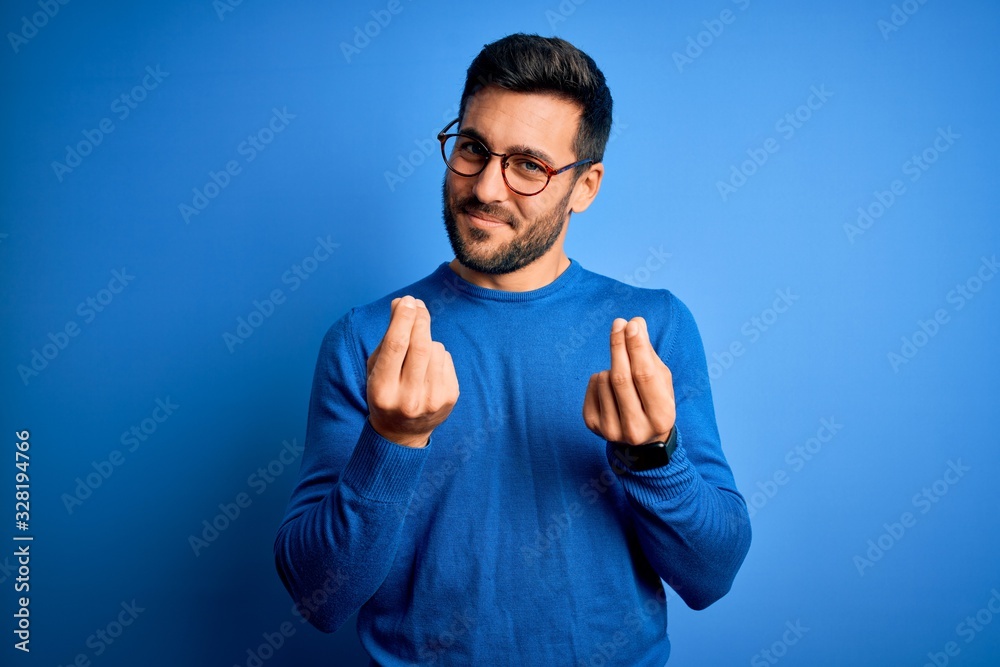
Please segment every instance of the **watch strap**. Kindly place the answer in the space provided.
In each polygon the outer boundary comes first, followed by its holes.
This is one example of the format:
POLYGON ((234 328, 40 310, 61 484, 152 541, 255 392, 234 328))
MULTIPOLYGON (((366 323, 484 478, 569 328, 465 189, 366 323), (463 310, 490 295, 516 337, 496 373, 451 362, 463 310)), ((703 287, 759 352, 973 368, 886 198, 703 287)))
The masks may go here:
POLYGON ((614 472, 619 476, 632 472, 644 471, 661 467, 668 465, 671 457, 677 445, 676 427, 674 427, 665 441, 636 445, 615 441, 609 441, 612 450, 611 465, 614 472))

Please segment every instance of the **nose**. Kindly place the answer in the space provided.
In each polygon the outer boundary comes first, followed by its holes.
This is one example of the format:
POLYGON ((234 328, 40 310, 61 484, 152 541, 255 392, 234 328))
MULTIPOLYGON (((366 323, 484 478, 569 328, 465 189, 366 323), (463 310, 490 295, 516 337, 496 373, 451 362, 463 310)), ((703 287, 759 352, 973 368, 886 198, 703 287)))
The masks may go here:
POLYGON ((483 171, 475 177, 473 192, 482 203, 490 203, 505 200, 510 193, 504 181, 501 166, 502 158, 492 156, 488 161, 483 171))

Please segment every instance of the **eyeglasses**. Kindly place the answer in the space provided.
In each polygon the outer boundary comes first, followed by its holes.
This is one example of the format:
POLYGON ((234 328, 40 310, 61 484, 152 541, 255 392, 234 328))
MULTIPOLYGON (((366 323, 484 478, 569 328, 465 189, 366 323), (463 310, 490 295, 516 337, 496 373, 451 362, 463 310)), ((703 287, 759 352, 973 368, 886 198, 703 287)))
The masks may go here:
POLYGON ((482 173, 492 155, 501 158, 501 170, 504 181, 508 188, 515 193, 524 196, 533 196, 543 191, 552 177, 578 166, 593 162, 592 159, 581 160, 555 170, 537 157, 526 153, 501 154, 491 151, 478 139, 461 133, 446 133, 460 119, 455 119, 438 134, 444 160, 449 169, 460 176, 471 177, 482 173))

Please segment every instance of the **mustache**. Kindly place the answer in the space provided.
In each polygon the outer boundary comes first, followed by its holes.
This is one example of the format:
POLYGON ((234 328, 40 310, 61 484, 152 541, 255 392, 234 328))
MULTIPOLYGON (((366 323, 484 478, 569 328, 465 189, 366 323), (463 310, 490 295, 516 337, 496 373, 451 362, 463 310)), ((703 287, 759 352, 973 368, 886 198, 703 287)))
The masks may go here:
POLYGON ((458 210, 467 213, 480 213, 493 218, 504 221, 512 227, 516 228, 517 224, 516 217, 508 211, 502 207, 494 205, 486 204, 478 200, 474 195, 456 203, 458 210))

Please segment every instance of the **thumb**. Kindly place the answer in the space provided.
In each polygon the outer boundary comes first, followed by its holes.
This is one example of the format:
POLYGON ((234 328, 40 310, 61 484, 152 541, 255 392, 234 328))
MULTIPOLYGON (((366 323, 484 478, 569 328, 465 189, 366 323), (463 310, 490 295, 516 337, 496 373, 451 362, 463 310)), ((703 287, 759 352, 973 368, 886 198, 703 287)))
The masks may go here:
POLYGON ((380 341, 379 343, 369 356, 367 360, 366 367, 366 377, 370 376, 372 372, 375 363, 380 352, 382 342, 380 341))

